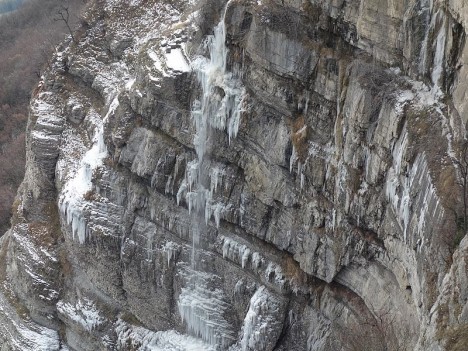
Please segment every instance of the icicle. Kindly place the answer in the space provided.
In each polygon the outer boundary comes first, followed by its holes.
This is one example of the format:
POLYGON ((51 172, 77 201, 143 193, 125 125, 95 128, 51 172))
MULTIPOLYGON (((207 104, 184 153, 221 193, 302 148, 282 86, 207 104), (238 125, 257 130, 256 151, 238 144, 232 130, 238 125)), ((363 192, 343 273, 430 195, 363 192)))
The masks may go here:
POLYGON ((200 57, 194 60, 192 64, 202 88, 202 97, 201 101, 196 100, 193 105, 192 117, 195 123, 196 131, 194 142, 196 149, 198 159, 202 162, 205 155, 209 132, 209 127, 221 130, 227 130, 229 138, 229 142, 237 136, 245 93, 241 83, 237 78, 238 74, 226 71, 227 50, 225 44, 225 26, 223 20, 214 28, 214 35, 207 38, 207 46, 210 53, 210 60, 200 57))
POLYGON ((297 155, 296 150, 294 146, 294 144, 292 148, 292 153, 290 159, 290 163, 289 168, 291 174, 292 172, 292 171, 294 164, 297 159, 297 155))
POLYGON ((68 224, 71 224, 73 239, 76 235, 82 245, 86 240, 88 231, 86 221, 83 212, 86 206, 86 201, 84 197, 89 191, 92 191, 92 179, 94 170, 102 166, 104 158, 107 157, 108 152, 104 140, 104 127, 110 115, 114 113, 119 104, 118 96, 112 100, 105 116, 102 121, 97 121, 94 134, 92 147, 86 152, 80 162, 79 167, 73 176, 65 185, 59 200, 59 208, 66 219, 68 224))
MULTIPOLYGON (((172 192, 172 175, 169 175, 168 179, 165 186, 165 194, 173 193, 172 192)), ((152 183, 152 187, 154 186, 152 183)))
POLYGON ((440 83, 440 79, 444 71, 444 66, 443 68, 444 62, 445 51, 446 39, 446 18, 444 15, 442 25, 437 36, 436 42, 436 46, 434 55, 432 71, 431 75, 432 83, 437 87, 440 83))
POLYGON ((212 198, 208 199, 205 205, 205 224, 209 224, 208 223, 211 217, 212 213, 212 208, 211 199, 212 198))
POLYGON ((235 339, 231 326, 223 317, 228 305, 224 300, 223 292, 218 289, 210 290, 209 283, 210 276, 205 274, 203 275, 194 272, 194 276, 188 284, 188 287, 183 288, 179 297, 178 308, 182 319, 187 325, 189 332, 196 336, 201 338, 208 343, 212 345, 217 345, 225 350, 235 339))
POLYGON ((192 191, 192 188, 198 183, 199 169, 199 163, 195 161, 193 161, 188 164, 187 171, 187 179, 188 187, 189 191, 192 191))
POLYGON ((242 268, 245 268, 249 258, 250 254, 250 249, 246 248, 243 253, 242 256, 242 268))
POLYGON ((221 180, 222 183, 223 171, 217 167, 213 167, 215 168, 212 168, 212 172, 210 176, 211 180, 210 187, 210 191, 213 193, 215 193, 221 180))
POLYGON ((179 245, 173 242, 169 242, 166 242, 162 249, 163 249, 163 252, 165 252, 167 257, 167 263, 169 267, 171 262, 172 261, 174 257, 175 258, 179 249, 179 245))
POLYGON ((219 228, 222 211, 224 210, 224 207, 222 203, 218 203, 215 207, 214 211, 214 215, 215 221, 217 228, 219 228))
POLYGON ((277 320, 278 316, 277 314, 280 309, 282 302, 269 292, 265 286, 260 286, 252 297, 250 301, 249 309, 245 317, 242 330, 241 349, 243 351, 258 350, 266 350, 268 343, 272 336, 272 333, 276 328, 281 329, 282 323, 277 320))
POLYGON ((308 91, 306 91, 306 97, 304 111, 304 115, 307 115, 308 110, 309 106, 310 98, 310 92, 308 91))
POLYGON ((187 188, 187 184, 185 180, 182 181, 176 196, 177 201, 177 205, 179 205, 183 194, 186 192, 187 188))
MULTIPOLYGON (((194 100, 192 107, 192 117, 195 127, 194 143, 197 159, 188 164, 186 174, 186 186, 188 190, 186 198, 190 210, 204 211, 204 205, 212 205, 209 201, 204 202, 199 200, 206 198, 205 194, 199 196, 193 193, 204 193, 205 189, 201 185, 202 170, 206 155, 208 141, 211 128, 227 131, 230 141, 237 135, 239 127, 242 108, 244 101, 245 91, 239 79, 239 71, 235 69, 231 72, 227 72, 227 58, 228 50, 225 44, 226 37, 225 32, 224 15, 222 20, 214 29, 214 34, 207 38, 206 45, 209 52, 209 59, 202 57, 195 58, 192 62, 192 68, 196 73, 202 89, 202 95, 200 100, 194 100)), ((210 187, 211 192, 216 191, 218 184, 218 168, 212 173, 212 183, 210 187)), ((216 222, 219 223, 220 207, 213 208, 216 222)), ((211 216, 211 208, 205 211, 205 220, 211 216)), ((178 203, 180 203, 181 190, 179 188, 178 197, 178 203)))
POLYGON ((332 224, 331 226, 333 231, 335 230, 336 224, 336 209, 333 209, 332 214, 332 224))
MULTIPOLYGON (((196 153, 196 159, 189 163, 186 168, 185 178, 181 185, 177 194, 177 201, 178 205, 184 193, 189 212, 204 217, 207 224, 213 215, 217 227, 220 226, 221 217, 225 209, 224 203, 214 203, 212 197, 218 186, 219 169, 208 170, 207 161, 208 144, 211 130, 215 129, 227 132, 230 143, 238 134, 242 109, 244 102, 245 91, 239 78, 239 72, 227 72, 227 58, 228 50, 225 44, 226 39, 224 17, 214 29, 214 34, 207 38, 206 45, 209 52, 209 59, 200 56, 192 61, 192 68, 196 73, 201 86, 201 99, 193 102, 191 115, 195 128, 195 133, 193 142, 196 153), (205 188, 203 184, 208 184, 207 176, 211 176, 210 185, 205 188)), ((197 250, 201 234, 198 221, 194 221, 192 229, 192 275, 188 287, 182 288, 178 303, 180 316, 186 324, 189 332, 211 344, 226 349, 235 339, 231 332, 231 326, 224 320, 223 315, 226 305, 222 298, 222 292, 217 290, 210 290, 202 273, 195 271, 197 258, 197 250)), ((223 255, 231 255, 230 243, 226 240, 223 245, 223 255)), ((248 256, 243 261, 247 262, 248 256)))
POLYGON ((263 262, 263 260, 258 252, 256 252, 252 254, 252 266, 255 270, 256 269, 260 268, 263 262))

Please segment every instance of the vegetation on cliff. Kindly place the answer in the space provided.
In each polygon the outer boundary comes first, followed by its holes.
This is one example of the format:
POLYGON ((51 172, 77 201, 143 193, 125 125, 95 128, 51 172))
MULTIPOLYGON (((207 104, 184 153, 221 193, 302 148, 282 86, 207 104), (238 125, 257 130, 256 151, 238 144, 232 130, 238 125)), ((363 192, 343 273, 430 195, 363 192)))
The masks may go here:
POLYGON ((0 13, 10 11, 20 4, 21 6, 15 11, 4 14, 0 17, 0 166, 0 236, 8 229, 13 201, 18 187, 24 176, 25 152, 24 148, 26 123, 28 112, 28 106, 31 92, 41 76, 41 72, 48 64, 54 48, 64 37, 69 32, 68 25, 74 26, 78 20, 78 14, 84 2, 80 0, 70 0, 65 3, 58 0, 33 0, 22 3, 18 2, 0 2, 0 13), (58 16, 63 8, 67 8, 70 15, 68 24, 58 16))

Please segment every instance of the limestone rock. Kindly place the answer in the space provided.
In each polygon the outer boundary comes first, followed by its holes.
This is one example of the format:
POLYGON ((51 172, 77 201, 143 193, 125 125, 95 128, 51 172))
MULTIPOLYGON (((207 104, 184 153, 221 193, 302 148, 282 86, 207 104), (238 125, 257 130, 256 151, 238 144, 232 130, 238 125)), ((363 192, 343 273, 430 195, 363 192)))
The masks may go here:
POLYGON ((28 127, 26 175, 17 197, 11 229, 0 240, 0 336, 1 350, 253 350, 430 350, 455 349, 465 342, 468 314, 464 196, 466 97, 466 7, 462 1, 305 0, 133 1, 108 0, 92 2, 85 18, 87 26, 78 42, 62 44, 31 102, 28 127))

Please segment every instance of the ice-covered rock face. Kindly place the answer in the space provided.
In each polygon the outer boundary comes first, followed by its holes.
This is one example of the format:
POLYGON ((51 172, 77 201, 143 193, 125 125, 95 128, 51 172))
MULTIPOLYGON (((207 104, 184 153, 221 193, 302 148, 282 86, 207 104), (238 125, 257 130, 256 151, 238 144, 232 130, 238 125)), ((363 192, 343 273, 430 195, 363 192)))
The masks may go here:
POLYGON ((75 41, 62 44, 32 99, 28 129, 26 175, 15 204, 12 227, 1 240, 0 264, 0 350, 218 350, 241 351, 308 350, 428 350, 456 349, 463 345, 468 315, 466 304, 467 287, 464 191, 466 102, 465 42, 466 8, 461 1, 321 1, 280 0, 132 1, 93 1, 75 41))

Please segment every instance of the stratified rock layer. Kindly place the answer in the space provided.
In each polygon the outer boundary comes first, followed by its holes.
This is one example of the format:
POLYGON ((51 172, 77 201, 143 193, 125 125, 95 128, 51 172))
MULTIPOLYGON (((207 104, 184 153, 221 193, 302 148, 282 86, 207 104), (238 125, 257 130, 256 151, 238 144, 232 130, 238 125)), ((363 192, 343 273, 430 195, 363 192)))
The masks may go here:
POLYGON ((465 37, 468 14, 463 1, 297 0, 116 1, 110 0, 92 3, 74 40, 58 48, 53 64, 33 94, 28 130, 26 175, 17 197, 11 229, 1 239, 0 350, 256 350, 460 350, 466 345, 468 282, 464 175, 467 171, 465 139, 466 106, 465 37))

